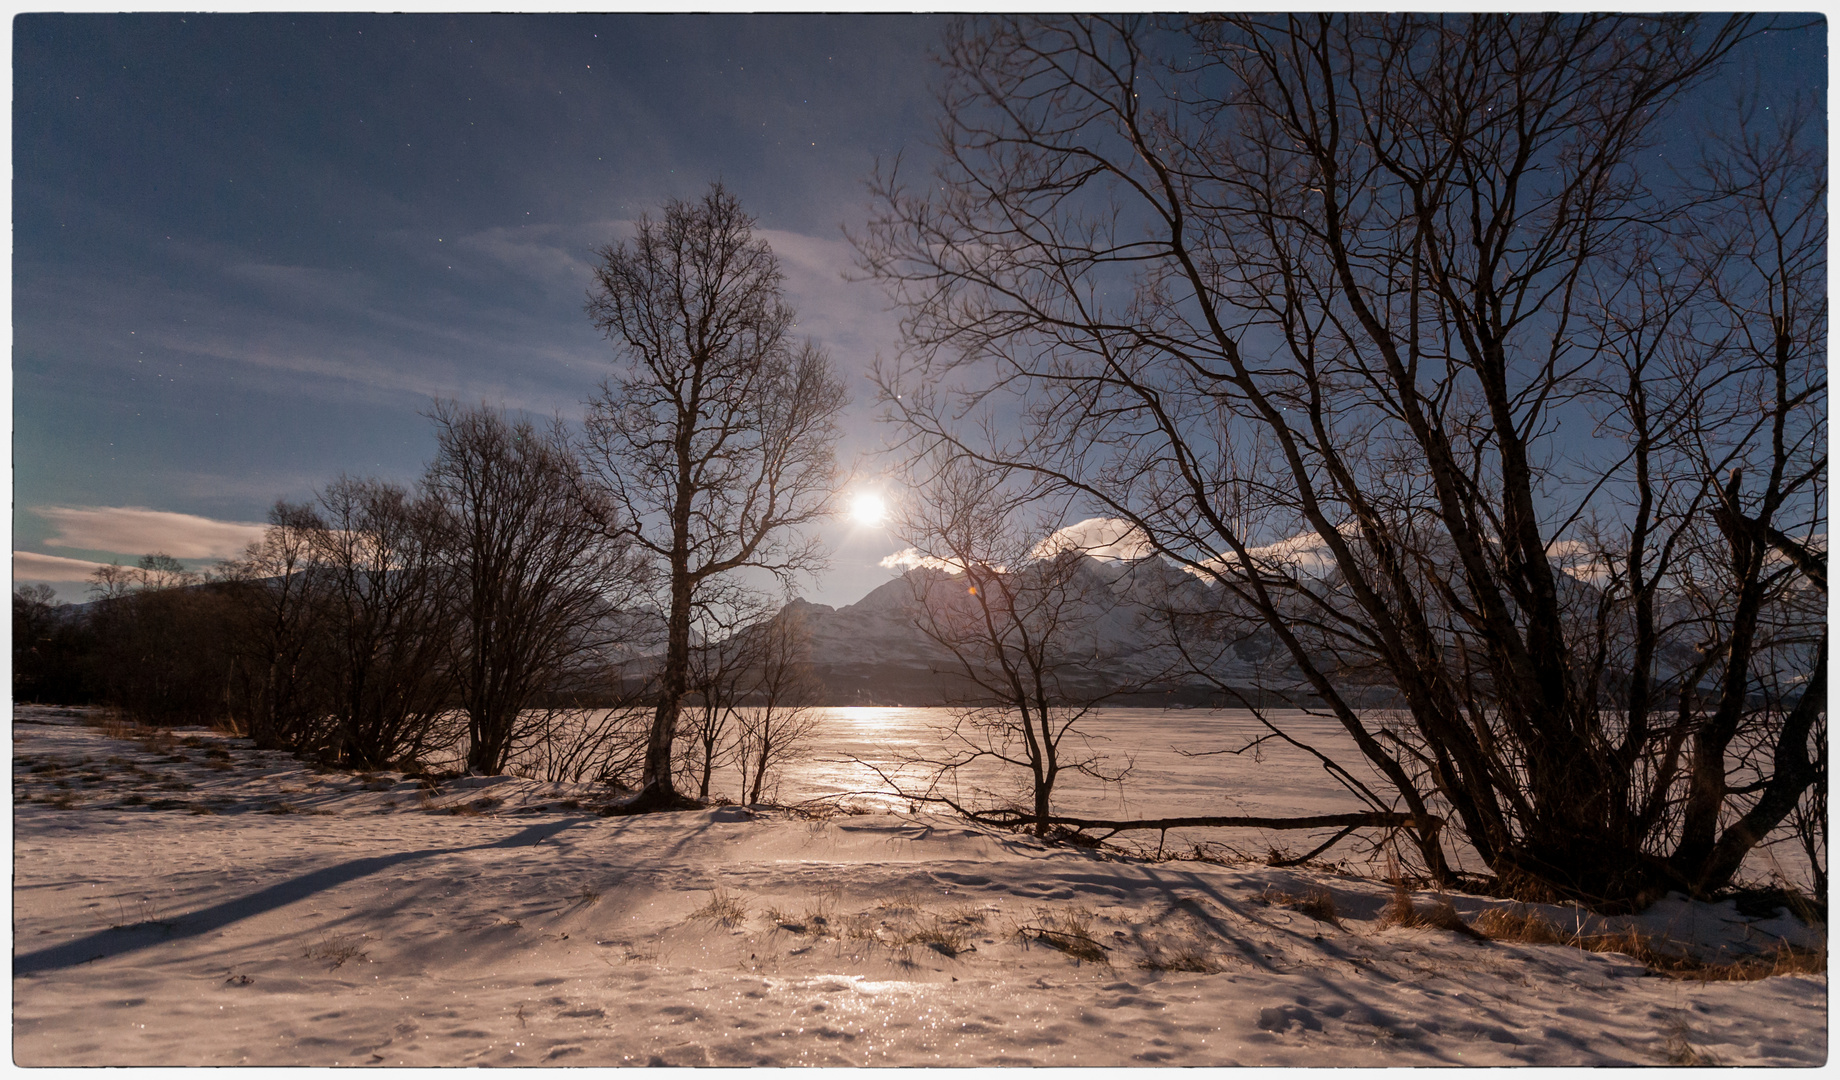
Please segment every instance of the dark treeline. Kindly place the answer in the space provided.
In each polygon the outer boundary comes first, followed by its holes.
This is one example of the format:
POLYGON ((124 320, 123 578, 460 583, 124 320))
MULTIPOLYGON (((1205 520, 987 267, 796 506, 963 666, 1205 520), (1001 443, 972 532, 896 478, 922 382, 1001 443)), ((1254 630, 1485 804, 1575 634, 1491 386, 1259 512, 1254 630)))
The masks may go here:
MULTIPOLYGON (((439 449, 415 487, 340 476, 308 503, 277 502, 264 535, 239 557, 198 573, 161 553, 96 572, 87 604, 63 605, 47 585, 25 586, 14 594, 14 700, 107 705, 146 725, 213 724, 246 734, 258 745, 353 768, 421 770, 433 756, 456 760, 471 772, 496 776, 515 763, 545 779, 601 782, 627 788, 636 780, 656 699, 662 620, 644 601, 649 567, 632 554, 616 513, 583 481, 580 460, 565 430, 509 419, 497 410, 438 403, 432 411, 439 449)), ((787 677, 787 667, 810 668, 784 633, 698 646, 725 659, 687 692, 716 723, 715 737, 679 747, 683 776, 697 778, 706 797, 711 766, 733 763, 757 800, 767 772, 789 756, 786 713, 808 700, 808 680, 787 677)))

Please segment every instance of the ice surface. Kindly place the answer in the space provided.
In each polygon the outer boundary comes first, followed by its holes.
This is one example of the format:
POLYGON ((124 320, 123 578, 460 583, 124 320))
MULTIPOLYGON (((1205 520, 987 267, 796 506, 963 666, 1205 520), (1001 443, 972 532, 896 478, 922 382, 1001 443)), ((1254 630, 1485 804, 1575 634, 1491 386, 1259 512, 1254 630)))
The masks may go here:
MULTIPOLYGON (((1659 1064, 1691 1054, 1732 1065, 1818 1065, 1826 1059, 1825 976, 1780 976, 1749 983, 1698 983, 1654 976, 1632 958, 1562 947, 1484 943, 1441 930, 1380 928, 1386 883, 1312 870, 1137 860, 1054 846, 929 815, 873 814, 818 820, 735 807, 639 818, 601 818, 561 807, 584 790, 507 777, 447 783, 434 792, 396 776, 322 773, 225 737, 189 731, 167 746, 124 741, 50 711, 18 710, 15 725, 14 1047, 18 1065, 193 1064, 1176 1065, 1659 1064), (1312 919, 1289 899, 1319 888, 1332 894, 1337 922, 1312 919)), ((1780 936, 1815 941, 1801 924, 1673 898, 1640 917, 1714 953, 1769 950, 1780 936)), ((1450 897, 1470 915, 1496 901, 1450 897)))

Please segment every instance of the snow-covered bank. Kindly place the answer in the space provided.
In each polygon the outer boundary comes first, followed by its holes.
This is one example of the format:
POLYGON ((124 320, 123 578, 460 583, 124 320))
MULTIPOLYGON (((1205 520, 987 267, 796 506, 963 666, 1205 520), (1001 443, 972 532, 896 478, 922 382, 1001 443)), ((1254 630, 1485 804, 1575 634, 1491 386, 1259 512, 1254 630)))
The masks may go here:
MULTIPOLYGON (((15 1060, 22 1065, 171 1064, 1064 1064, 1653 1064, 1700 1055, 1728 1064, 1816 1065, 1826 1059, 1825 976, 1790 975, 1743 983, 1703 983, 1655 976, 1634 959, 1558 946, 1487 943, 1438 929, 1381 928, 1387 884, 1311 871, 1123 860, 924 816, 871 815, 815 821, 738 809, 606 820, 562 804, 585 793, 519 780, 461 782, 431 793, 409 780, 328 775, 204 732, 164 747, 117 740, 53 713, 20 710, 15 732, 15 1060), (1315 889, 1333 897, 1333 923, 1298 910, 1315 889)), ((1695 943, 1708 959, 1820 940, 1788 916, 1749 920, 1732 907, 1668 901, 1639 918, 1644 931, 1695 943)), ((1452 896, 1470 916, 1497 902, 1452 896)))

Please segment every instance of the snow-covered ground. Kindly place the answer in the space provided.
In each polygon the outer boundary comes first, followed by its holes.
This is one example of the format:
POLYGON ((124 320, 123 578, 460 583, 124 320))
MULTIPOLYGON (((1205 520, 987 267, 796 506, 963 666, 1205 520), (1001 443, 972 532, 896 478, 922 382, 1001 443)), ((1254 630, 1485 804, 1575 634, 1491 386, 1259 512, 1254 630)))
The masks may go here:
MULTIPOLYGON (((322 773, 231 738, 189 730, 162 744, 116 739, 57 710, 15 711, 14 1052, 18 1065, 195 1064, 1225 1065, 1650 1064, 1689 1060, 1807 1066, 1826 1061, 1826 977, 1788 974, 1745 983, 1662 978, 1625 955, 1477 940, 1451 931, 1382 926, 1390 891, 1384 882, 1316 871, 1118 858, 922 815, 872 814, 817 820, 737 808, 636 818, 597 818, 593 791, 511 778, 454 780, 433 791, 395 776, 322 773), (1334 921, 1320 904, 1299 903, 1319 889, 1333 897, 1334 921)), ((1563 907, 1535 908, 1568 931, 1637 927, 1713 959, 1825 941, 1794 919, 1672 899, 1633 919, 1595 920, 1563 907)), ((1500 901, 1448 897, 1470 919, 1500 901)))

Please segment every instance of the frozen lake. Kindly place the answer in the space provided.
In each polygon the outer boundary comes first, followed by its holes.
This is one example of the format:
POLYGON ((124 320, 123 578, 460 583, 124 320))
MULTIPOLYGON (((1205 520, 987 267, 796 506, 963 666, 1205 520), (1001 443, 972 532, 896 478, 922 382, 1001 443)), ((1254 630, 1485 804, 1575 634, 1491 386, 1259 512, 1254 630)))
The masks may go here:
MULTIPOLYGON (((1103 784, 1080 774, 1063 773, 1055 788, 1054 809, 1063 815, 1114 818, 1221 815, 1299 816, 1371 809, 1327 773, 1315 756, 1274 738, 1251 750, 1246 745, 1269 732, 1248 710, 1116 708, 1095 710, 1078 724, 1109 769, 1130 768, 1120 784, 1103 784)), ((821 709, 822 725, 807 759, 784 768, 775 801, 786 803, 857 791, 869 805, 901 806, 871 765, 901 778, 904 789, 921 790, 924 770, 899 767, 904 758, 938 753, 955 710, 940 708, 836 707, 821 709)), ((1326 754, 1386 800, 1392 791, 1334 718, 1295 710, 1268 710, 1265 715, 1289 736, 1326 754)), ((1270 843, 1301 855, 1334 832, 1202 829, 1171 832, 1169 844, 1218 841, 1259 856, 1270 843)), ((1027 775, 1022 770, 983 763, 962 772, 959 782, 971 805, 992 806, 1010 799, 1027 806, 1027 775)), ((1805 885, 1809 877, 1805 853, 1781 830, 1771 838, 1783 841, 1752 851, 1743 876, 1759 882, 1779 876, 1805 885)), ((1460 844, 1445 847, 1460 870, 1485 871, 1472 849, 1460 844)), ((1323 857, 1364 862, 1366 845, 1350 838, 1323 857)), ((1120 833, 1118 840, 1157 843, 1155 832, 1120 833)), ((735 774, 732 769, 711 788, 733 795, 735 774)))
MULTIPOLYGON (((1141 817, 1222 814, 1296 814, 1361 810, 1361 803, 1327 775, 1313 756, 1274 740, 1240 754, 1232 754, 1268 730, 1244 710, 1114 708, 1093 711, 1076 726, 1090 738, 1080 749, 1071 734, 1064 746, 1099 755, 1107 772, 1129 768, 1120 784, 1105 784, 1076 773, 1063 773, 1056 787, 1056 808, 1067 814, 1141 817)), ((843 792, 877 792, 889 790, 870 765, 905 776, 903 787, 921 778, 924 769, 899 767, 905 757, 941 754, 955 710, 940 708, 842 707, 822 709, 822 731, 812 740, 810 758, 785 768, 778 798, 787 802, 843 792)), ((1348 737, 1333 719, 1290 712, 1268 714, 1289 733, 1369 775, 1348 737)), ((1028 790, 1025 771, 980 761, 960 778, 965 792, 976 788, 998 796, 1020 796, 1028 790)))
MULTIPOLYGON (((1248 749, 1250 742, 1270 732, 1248 710, 1113 708, 1090 712, 1075 728, 1088 737, 1082 746, 1069 734, 1062 758, 1096 752, 1106 773, 1125 772, 1115 785, 1071 771, 1062 772, 1054 790, 1054 811, 1065 815, 1122 818, 1219 815, 1299 816, 1370 809, 1326 772, 1316 757, 1274 738, 1248 749)), ((860 805, 895 808, 906 805, 877 771, 896 777, 903 791, 922 791, 931 769, 910 763, 914 757, 942 755, 956 710, 942 708, 834 707, 822 709, 821 727, 806 758, 783 769, 775 801, 787 803, 842 794, 860 805)), ((1266 714, 1290 736, 1329 755, 1385 797, 1386 790, 1335 719, 1293 710, 1266 714)), ((1027 771, 985 759, 957 773, 954 798, 967 806, 992 807, 1008 802, 1030 805, 1027 771)), ((1223 842, 1260 856, 1271 843, 1300 854, 1333 833, 1206 829, 1171 832, 1166 842, 1181 848, 1198 841, 1223 842)), ((1158 844, 1156 832, 1120 833, 1119 841, 1158 844)), ((1345 841, 1330 852, 1330 858, 1353 858, 1363 846, 1345 841)), ((711 789, 733 794, 733 770, 711 789)))
MULTIPOLYGON (((1248 750, 1249 743, 1270 731, 1247 709, 1098 708, 1079 721, 1106 772, 1124 771, 1123 781, 1107 784, 1075 772, 1062 772, 1052 799, 1055 811, 1069 817, 1300 816, 1371 809, 1332 777, 1314 756, 1274 737, 1248 750)), ((868 809, 906 809, 909 805, 883 775, 910 793, 924 792, 931 771, 912 759, 944 755, 956 710, 946 708, 824 707, 802 758, 782 766, 764 798, 784 805, 837 796, 868 809)), ((1291 737, 1326 754, 1391 803, 1389 787, 1331 716, 1269 709, 1265 715, 1291 737)), ((1027 770, 984 760, 957 771, 954 800, 978 808, 1029 804, 1027 770)), ((1166 842, 1181 851, 1198 842, 1223 843, 1248 856, 1262 857, 1270 846, 1301 855, 1335 830, 1275 832, 1249 829, 1172 830, 1166 842)), ((1779 877, 1805 885, 1810 877, 1804 853, 1783 829, 1747 859, 1743 877, 1760 883, 1779 877)), ((1381 857, 1368 843, 1381 834, 1367 829, 1335 846, 1324 858, 1365 864, 1381 857)), ((741 779, 733 764, 718 768, 712 778, 710 795, 739 800, 741 779)), ((1486 870, 1467 845, 1447 844, 1446 853, 1460 870, 1486 870)), ((1121 833, 1116 841, 1156 846, 1156 832, 1121 833)))

